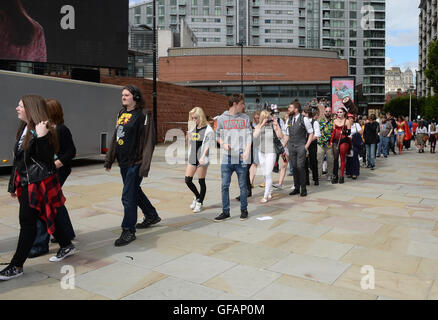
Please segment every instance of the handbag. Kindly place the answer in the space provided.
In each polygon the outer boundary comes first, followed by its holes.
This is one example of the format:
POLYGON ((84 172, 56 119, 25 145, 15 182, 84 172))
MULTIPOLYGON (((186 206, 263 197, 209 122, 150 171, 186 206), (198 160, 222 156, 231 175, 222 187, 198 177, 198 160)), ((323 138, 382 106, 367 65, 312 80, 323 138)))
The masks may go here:
POLYGON ((275 131, 273 128, 273 138, 274 146, 276 153, 280 155, 284 153, 285 153, 284 147, 283 146, 280 140, 277 136, 275 131))

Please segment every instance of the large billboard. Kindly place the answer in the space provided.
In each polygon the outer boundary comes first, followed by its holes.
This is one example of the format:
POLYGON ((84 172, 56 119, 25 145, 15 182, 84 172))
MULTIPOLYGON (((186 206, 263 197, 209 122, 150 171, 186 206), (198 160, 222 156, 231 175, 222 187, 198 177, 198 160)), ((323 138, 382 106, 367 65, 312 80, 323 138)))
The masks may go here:
POLYGON ((343 106, 342 100, 346 97, 350 97, 353 102, 355 102, 355 96, 354 92, 355 84, 355 77, 331 77, 331 98, 332 112, 337 114, 339 107, 343 106))
POLYGON ((55 63, 73 65, 127 68, 128 42, 128 15, 129 5, 128 0, 0 0, 0 60, 6 60, 55 63))

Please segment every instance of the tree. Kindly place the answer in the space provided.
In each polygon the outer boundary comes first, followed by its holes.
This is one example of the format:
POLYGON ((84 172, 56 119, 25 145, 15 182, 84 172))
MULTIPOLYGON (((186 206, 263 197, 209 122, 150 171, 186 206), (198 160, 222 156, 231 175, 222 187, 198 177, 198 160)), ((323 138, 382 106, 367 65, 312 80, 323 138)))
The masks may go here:
MULTIPOLYGON (((409 105, 410 97, 408 96, 402 96, 391 99, 389 102, 385 104, 384 109, 384 113, 389 112, 394 116, 408 116, 409 114, 409 105)), ((411 104, 412 115, 413 119, 417 114, 417 112, 422 109, 420 108, 419 107, 419 103, 416 96, 412 96, 412 106, 411 104)))
POLYGON ((430 43, 428 51, 428 58, 427 67, 425 70, 425 74, 429 81, 429 83, 430 87, 434 89, 434 92, 438 92, 438 40, 430 42, 430 43))

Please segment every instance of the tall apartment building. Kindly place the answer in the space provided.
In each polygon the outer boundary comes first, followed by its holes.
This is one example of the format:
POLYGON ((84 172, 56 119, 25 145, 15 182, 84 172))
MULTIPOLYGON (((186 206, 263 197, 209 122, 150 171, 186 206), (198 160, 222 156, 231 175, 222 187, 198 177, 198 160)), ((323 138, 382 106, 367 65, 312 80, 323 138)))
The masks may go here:
MULTIPOLYGON (((362 90, 366 101, 359 101, 366 104, 372 109, 383 108, 385 95, 385 0, 271 0, 157 0, 157 28, 178 29, 180 19, 184 18, 197 37, 199 47, 214 46, 234 46, 241 41, 246 46, 292 47, 331 49, 338 49, 342 57, 348 60, 350 66, 349 74, 356 77, 356 84, 362 84, 362 90)), ((130 24, 143 24, 152 25, 152 0, 129 7, 130 24)))
POLYGON ((385 92, 396 92, 400 89, 402 92, 406 92, 412 87, 414 83, 413 78, 413 72, 409 68, 403 73, 399 67, 392 67, 388 70, 386 70, 385 81, 385 92))
POLYGON ((427 58, 429 45, 431 41, 437 40, 438 36, 438 9, 437 0, 421 0, 419 7, 421 9, 419 17, 419 66, 417 76, 417 91, 419 96, 426 96, 434 93, 432 89, 428 88, 429 82, 425 75, 424 71, 427 67, 427 58))

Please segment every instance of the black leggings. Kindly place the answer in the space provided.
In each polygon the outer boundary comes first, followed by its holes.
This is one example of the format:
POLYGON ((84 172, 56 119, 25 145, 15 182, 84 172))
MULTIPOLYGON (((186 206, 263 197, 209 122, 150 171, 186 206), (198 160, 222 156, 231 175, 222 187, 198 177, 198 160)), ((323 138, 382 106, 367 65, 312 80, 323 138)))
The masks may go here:
POLYGON ((200 192, 198 192, 197 188, 193 182, 193 177, 190 177, 186 176, 185 178, 185 182, 189 189, 192 191, 196 198, 198 202, 200 202, 202 205, 205 198, 206 192, 206 187, 205 178, 203 179, 199 179, 200 188, 200 192))
MULTIPOLYGON (((23 265, 26 260, 34 242, 36 234, 36 229, 37 221, 39 218, 39 211, 30 207, 28 200, 28 187, 27 185, 23 187, 21 196, 19 198, 19 203, 20 205, 19 212, 20 232, 16 251, 11 262, 11 265, 19 267, 23 267, 23 265)), ((59 223, 55 217, 55 231, 54 235, 59 242, 60 247, 64 247, 72 243, 66 236, 63 229, 59 225, 59 223)))

